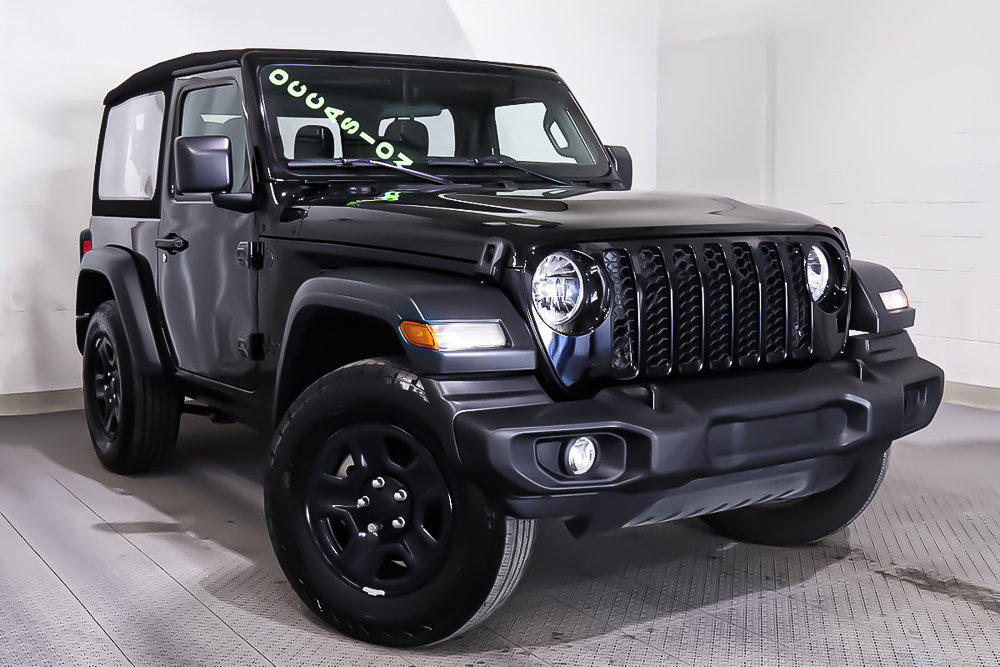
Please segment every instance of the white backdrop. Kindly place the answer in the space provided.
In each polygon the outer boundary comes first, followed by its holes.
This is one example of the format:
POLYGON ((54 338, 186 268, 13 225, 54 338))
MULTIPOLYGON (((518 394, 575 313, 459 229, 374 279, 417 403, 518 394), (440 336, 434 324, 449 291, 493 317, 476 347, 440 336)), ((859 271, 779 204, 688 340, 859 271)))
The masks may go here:
POLYGON ((921 352, 945 367, 950 380, 1000 388, 1000 302, 995 293, 998 282, 1000 149, 1000 42, 992 37, 1000 6, 990 0, 812 0, 809 4, 787 0, 621 0, 615 4, 596 0, 404 0, 263 2, 256 0, 206 2, 97 0, 87 3, 0 1, 0 216, 0 394, 79 387, 79 358, 72 335, 78 233, 88 222, 93 164, 103 94, 137 69, 191 51, 252 46, 278 46, 395 52, 502 60, 554 66, 570 84, 605 143, 628 145, 635 159, 636 187, 711 192, 797 209, 847 230, 856 256, 886 263, 897 271, 919 309, 915 337, 921 352))

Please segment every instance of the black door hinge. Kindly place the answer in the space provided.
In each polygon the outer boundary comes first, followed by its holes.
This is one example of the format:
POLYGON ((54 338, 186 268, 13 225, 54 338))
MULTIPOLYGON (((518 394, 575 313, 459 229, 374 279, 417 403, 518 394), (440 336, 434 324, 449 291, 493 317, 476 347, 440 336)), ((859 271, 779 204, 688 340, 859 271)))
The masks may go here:
POLYGON ((249 242, 243 241, 238 243, 236 252, 238 263, 245 268, 253 270, 261 270, 264 265, 264 242, 256 241, 249 242))
POLYGON ((245 358, 256 361, 263 360, 265 356, 265 346, 266 340, 264 334, 259 332, 250 334, 246 337, 238 339, 237 344, 239 353, 245 358))

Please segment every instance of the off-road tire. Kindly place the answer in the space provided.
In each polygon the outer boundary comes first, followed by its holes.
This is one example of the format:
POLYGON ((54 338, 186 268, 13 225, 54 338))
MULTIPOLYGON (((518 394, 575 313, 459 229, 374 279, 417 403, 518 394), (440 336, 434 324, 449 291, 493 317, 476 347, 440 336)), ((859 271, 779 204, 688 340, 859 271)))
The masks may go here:
POLYGON ((534 542, 534 522, 508 518, 497 512, 477 487, 461 477, 448 463, 443 444, 449 420, 428 396, 419 377, 395 361, 370 358, 328 373, 306 389, 288 409, 273 438, 265 484, 265 511, 270 538, 280 565, 294 590, 312 611, 340 632, 365 641, 390 646, 415 646, 436 643, 467 631, 497 609, 512 592, 524 573, 534 542), (398 510, 406 523, 400 531, 390 526, 390 515, 398 510), (419 549, 409 549, 417 538, 425 545, 419 549))
POLYGON ((83 391, 85 416, 95 452, 104 467, 116 473, 125 474, 148 472, 159 469, 166 463, 176 444, 182 398, 167 376, 137 376, 117 304, 113 301, 106 301, 96 308, 90 319, 85 338, 83 354, 83 391))
POLYGON ((888 468, 889 453, 889 448, 862 455, 844 479, 834 487, 814 495, 790 501, 753 506, 702 516, 702 520, 717 533, 735 540, 774 546, 806 545, 818 541, 839 531, 854 521, 870 503, 880 486, 888 468))

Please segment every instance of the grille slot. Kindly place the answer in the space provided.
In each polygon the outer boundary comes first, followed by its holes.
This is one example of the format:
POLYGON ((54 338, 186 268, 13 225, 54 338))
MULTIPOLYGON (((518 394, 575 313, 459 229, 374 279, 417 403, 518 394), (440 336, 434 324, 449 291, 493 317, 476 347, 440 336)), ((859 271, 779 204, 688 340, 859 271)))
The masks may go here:
POLYGON ((701 278, 697 267, 693 250, 690 246, 675 246, 672 253, 672 274, 677 318, 674 343, 678 370, 682 373, 695 373, 701 370, 703 365, 702 348, 702 304, 703 300, 701 278))
POLYGON ((786 353, 785 341, 786 319, 785 278, 777 248, 774 243, 762 243, 759 247, 761 258, 762 323, 764 358, 769 363, 776 363, 784 360, 786 353))
POLYGON ((733 352, 732 295, 730 274, 722 247, 718 244, 707 244, 703 251, 706 306, 705 326, 706 352, 709 367, 713 370, 724 370, 732 365, 733 352))
POLYGON ((751 248, 748 243, 735 243, 732 248, 734 295, 734 327, 737 343, 735 353, 739 364, 744 367, 756 365, 760 359, 760 291, 758 275, 751 248))
POLYGON ((803 244, 796 242, 743 240, 700 243, 684 242, 658 246, 608 249, 602 255, 609 276, 613 301, 610 315, 612 335, 611 371, 615 378, 660 377, 672 374, 694 374, 706 370, 721 371, 737 365, 741 367, 780 363, 788 359, 806 359, 812 356, 813 306, 807 287, 803 260, 803 244))
POLYGON ((604 252, 603 259, 610 278, 613 301, 610 315, 612 326, 612 349, 611 366, 612 374, 618 378, 633 378, 638 372, 637 352, 638 348, 638 331, 637 318, 638 312, 635 282, 629 255, 626 251, 614 249, 604 252))
POLYGON ((791 244, 787 246, 788 254, 789 280, 790 284, 788 308, 790 348, 792 357, 796 359, 807 358, 811 352, 811 341, 812 337, 811 324, 811 298, 808 293, 808 288, 806 282, 803 252, 801 244, 791 244))
POLYGON ((637 283, 645 298, 641 328, 643 332, 643 350, 646 372, 652 376, 666 375, 670 372, 673 358, 671 342, 672 332, 671 292, 668 274, 661 252, 658 248, 643 247, 638 254, 638 264, 637 283))

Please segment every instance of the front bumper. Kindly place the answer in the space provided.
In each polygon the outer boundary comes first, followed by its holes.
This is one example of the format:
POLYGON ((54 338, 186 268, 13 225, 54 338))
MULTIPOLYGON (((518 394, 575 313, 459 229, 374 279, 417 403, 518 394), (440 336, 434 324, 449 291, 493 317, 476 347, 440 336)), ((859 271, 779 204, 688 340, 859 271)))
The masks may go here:
POLYGON ((578 533, 684 518, 762 502, 806 496, 831 488, 844 478, 858 453, 886 449, 893 440, 928 425, 939 406, 943 389, 943 371, 918 356, 906 332, 880 336, 853 337, 843 358, 806 367, 748 373, 736 371, 653 383, 607 387, 591 399, 553 402, 532 378, 479 381, 444 380, 430 383, 436 394, 450 405, 454 416, 455 447, 462 470, 478 482, 511 515, 526 518, 559 517, 578 533), (590 473, 576 478, 562 470, 561 451, 568 441, 584 434, 596 439, 600 447, 599 459, 590 473))

